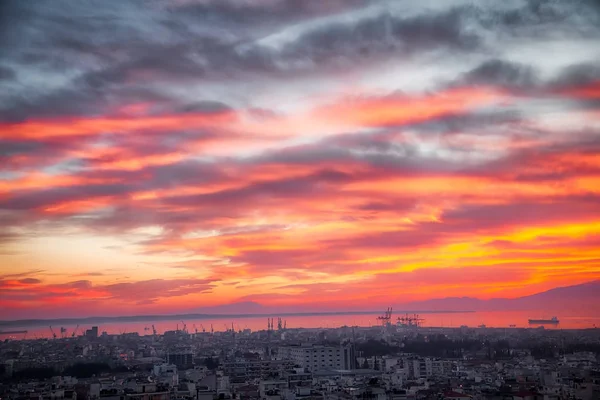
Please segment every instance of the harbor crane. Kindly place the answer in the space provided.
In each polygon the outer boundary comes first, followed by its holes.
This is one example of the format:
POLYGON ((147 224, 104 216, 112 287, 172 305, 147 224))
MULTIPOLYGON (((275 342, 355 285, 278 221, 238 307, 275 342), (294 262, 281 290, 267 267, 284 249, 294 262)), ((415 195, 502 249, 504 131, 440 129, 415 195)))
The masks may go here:
POLYGON ((61 338, 64 338, 66 336, 66 332, 67 332, 66 328, 62 327, 60 329, 61 338))
POLYGON ((399 317, 397 318, 397 322, 398 326, 405 327, 420 327, 422 322, 425 320, 422 318, 417 314, 413 314, 412 316, 407 313, 405 316, 399 317))
POLYGON ((49 326, 49 328, 52 334, 54 340, 55 338, 56 340, 57 336, 53 329, 52 330, 52 326, 49 326))
POLYGON ((377 318, 380 322, 382 326, 388 326, 390 323, 392 316, 392 308, 390 307, 385 311, 384 315, 377 317, 377 318))
POLYGON ((77 333, 79 326, 79 324, 78 324, 72 333, 71 337, 75 337, 77 333))

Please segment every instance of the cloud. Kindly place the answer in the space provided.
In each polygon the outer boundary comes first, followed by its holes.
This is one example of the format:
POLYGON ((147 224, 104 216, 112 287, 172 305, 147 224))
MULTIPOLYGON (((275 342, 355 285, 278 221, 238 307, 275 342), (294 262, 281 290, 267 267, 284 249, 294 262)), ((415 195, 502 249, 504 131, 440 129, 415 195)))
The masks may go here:
POLYGON ((96 288, 107 292, 112 299, 123 300, 148 300, 153 301, 160 298, 184 296, 190 294, 194 294, 210 292, 213 287, 214 280, 206 279, 176 279, 172 280, 155 279, 143 281, 109 284, 96 288))
POLYGON ((36 270, 31 270, 17 273, 0 275, 0 279, 2 280, 19 278, 22 279, 36 279, 34 278, 28 278, 32 275, 38 275, 45 272, 44 270, 38 269, 36 270))
POLYGON ((506 61, 498 59, 493 59, 484 62, 464 75, 462 79, 466 83, 473 85, 495 86, 505 88, 513 88, 519 90, 523 90, 535 88, 539 83, 539 74, 530 66, 506 61))
POLYGON ((24 279, 17 281, 0 281, 0 291, 2 295, 2 302, 16 303, 21 305, 31 303, 58 303, 63 304, 77 300, 94 308, 100 305, 119 304, 125 306, 133 304, 154 304, 164 299, 211 292, 214 287, 215 279, 174 279, 170 280, 160 279, 104 284, 94 284, 88 280, 73 281, 61 284, 46 284, 36 279, 24 279))
POLYGON ((0 80, 10 80, 14 79, 16 75, 14 71, 11 68, 0 66, 0 80))
POLYGON ((102 313, 109 307, 130 313, 181 310, 191 302, 214 305, 249 298, 300 309, 318 298, 334 307, 354 306, 370 301, 387 304, 406 281, 404 299, 419 299, 443 292, 489 297, 500 291, 513 295, 597 276, 598 201, 600 182, 598 107, 600 74, 593 59, 600 32, 600 12, 593 2, 522 1, 513 3, 345 1, 185 1, 137 3, 103 2, 93 6, 61 0, 40 3, 12 2, 2 5, 0 41, 4 52, 0 74, 0 234, 3 261, 13 273, 0 277, 1 304, 12 313, 102 313), (22 256, 36 256, 30 271, 24 270, 22 256), (74 248, 65 237, 80 241, 90 248, 74 248))
POLYGON ((20 279, 18 282, 22 284, 36 284, 41 283, 41 280, 34 278, 23 278, 25 279, 20 279))

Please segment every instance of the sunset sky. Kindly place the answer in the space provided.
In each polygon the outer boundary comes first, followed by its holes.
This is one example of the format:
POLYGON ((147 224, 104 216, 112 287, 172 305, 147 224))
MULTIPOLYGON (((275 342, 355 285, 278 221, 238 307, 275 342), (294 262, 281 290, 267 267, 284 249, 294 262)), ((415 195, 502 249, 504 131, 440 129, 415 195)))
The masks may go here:
POLYGON ((515 297, 600 278, 600 6, 596 1, 316 0, 12 1, 0 5, 0 319, 187 312, 204 307, 248 301, 289 310, 383 309, 412 301, 450 296, 515 297))

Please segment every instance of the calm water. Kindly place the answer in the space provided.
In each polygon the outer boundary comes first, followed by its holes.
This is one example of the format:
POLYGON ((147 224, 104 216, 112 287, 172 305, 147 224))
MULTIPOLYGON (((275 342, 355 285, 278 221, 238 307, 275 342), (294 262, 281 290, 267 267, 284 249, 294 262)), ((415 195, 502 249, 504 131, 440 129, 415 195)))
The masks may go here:
MULTIPOLYGON (((423 326, 436 327, 459 327, 464 324, 472 328, 483 324, 489 327, 508 327, 512 325, 519 327, 528 327, 528 318, 549 318, 549 315, 542 315, 519 311, 504 312, 439 313, 424 313, 420 315, 424 319, 423 326)), ((377 315, 373 314, 364 315, 296 316, 285 316, 281 318, 287 322, 287 328, 333 328, 343 326, 378 326, 377 315)), ((233 325, 236 330, 248 328, 253 331, 267 329, 267 317, 260 317, 236 318, 226 317, 224 318, 186 320, 187 328, 191 334, 196 328, 200 333, 203 327, 209 332, 212 324, 214 331, 223 331, 233 325)), ((183 325, 181 321, 171 320, 157 320, 155 321, 98 323, 99 332, 105 331, 109 334, 113 334, 137 332, 141 335, 152 334, 152 324, 159 334, 169 330, 181 329, 183 325)), ((582 313, 582 315, 557 315, 561 323, 557 326, 545 326, 549 329, 575 329, 600 327, 600 315, 591 315, 582 313)), ((4 328, 0 330, 16 330, 23 329, 28 331, 26 338, 48 338, 52 336, 49 326, 34 326, 20 327, 14 326, 9 328, 4 328)), ((64 325, 66 336, 71 336, 77 325, 64 325)), ((93 324, 81 324, 77 331, 77 335, 81 334, 93 324)), ((13 333, 12 338, 21 339, 26 335, 13 333)), ((52 326, 55 333, 60 336, 60 326, 52 326)), ((393 316, 394 323, 397 316, 403 314, 397 314, 393 316)), ((9 335, 0 335, 1 340, 9 335)))

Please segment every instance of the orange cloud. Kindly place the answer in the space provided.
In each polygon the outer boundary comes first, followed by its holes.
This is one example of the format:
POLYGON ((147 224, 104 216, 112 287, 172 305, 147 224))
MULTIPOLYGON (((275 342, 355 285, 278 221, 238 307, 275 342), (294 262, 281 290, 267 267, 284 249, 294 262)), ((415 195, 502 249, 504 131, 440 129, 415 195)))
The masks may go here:
POLYGON ((106 132, 123 134, 139 131, 170 131, 180 129, 190 129, 214 126, 232 121, 235 116, 228 112, 211 114, 182 114, 136 117, 123 116, 119 117, 102 117, 90 118, 76 117, 69 119, 35 120, 18 123, 5 123, 0 125, 0 139, 42 139, 54 137, 64 137, 94 135, 106 132))
POLYGON ((350 99, 328 107, 317 110, 316 115, 329 119, 351 123, 360 126, 385 126, 419 122, 442 116, 464 112, 468 110, 496 103, 507 99, 507 96, 498 90, 481 88, 462 88, 418 97, 395 95, 382 98, 362 98, 350 99))

